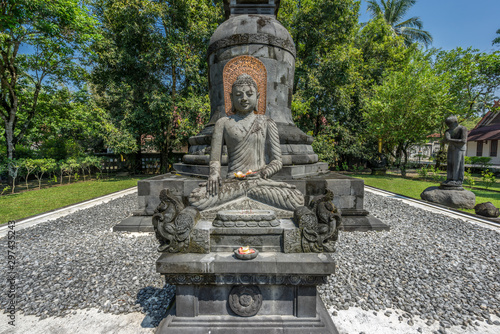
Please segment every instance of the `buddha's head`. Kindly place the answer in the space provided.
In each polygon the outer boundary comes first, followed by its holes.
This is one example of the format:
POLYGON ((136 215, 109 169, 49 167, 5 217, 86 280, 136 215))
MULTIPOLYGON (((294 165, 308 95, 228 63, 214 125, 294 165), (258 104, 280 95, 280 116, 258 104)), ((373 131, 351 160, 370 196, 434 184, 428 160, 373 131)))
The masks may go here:
POLYGON ((257 105, 259 97, 258 89, 256 83, 250 75, 246 74, 241 74, 236 80, 233 84, 232 89, 230 96, 233 108, 233 112, 237 114, 247 114, 253 112, 257 110, 257 105))

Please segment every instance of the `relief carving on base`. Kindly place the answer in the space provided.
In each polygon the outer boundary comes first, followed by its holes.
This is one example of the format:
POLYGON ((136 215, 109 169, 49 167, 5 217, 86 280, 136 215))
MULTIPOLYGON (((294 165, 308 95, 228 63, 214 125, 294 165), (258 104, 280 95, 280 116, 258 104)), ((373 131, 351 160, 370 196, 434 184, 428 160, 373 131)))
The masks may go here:
POLYGON ((262 294, 258 286, 253 285, 249 286, 236 286, 232 288, 228 299, 229 305, 231 309, 234 313, 243 317, 250 317, 256 315, 260 309, 262 305, 262 294))

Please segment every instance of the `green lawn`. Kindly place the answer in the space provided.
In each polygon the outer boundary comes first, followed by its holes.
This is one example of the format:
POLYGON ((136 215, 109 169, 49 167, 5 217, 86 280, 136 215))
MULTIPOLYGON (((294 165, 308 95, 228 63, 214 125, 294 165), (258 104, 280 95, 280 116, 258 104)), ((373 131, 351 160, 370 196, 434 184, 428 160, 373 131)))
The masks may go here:
POLYGON ((137 185, 137 181, 144 178, 139 176, 139 177, 114 178, 97 181, 80 182, 67 185, 57 186, 35 190, 4 196, 0 196, 0 224, 13 220, 24 218, 34 215, 101 196, 135 186, 137 185))
MULTIPOLYGON (((420 199, 420 195, 426 188, 439 185, 437 182, 427 181, 405 178, 395 175, 384 175, 386 176, 378 175, 358 174, 353 176, 364 180, 365 184, 371 186, 413 198, 420 199)), ((497 207, 500 207, 500 193, 492 192, 485 190, 477 190, 473 189, 472 191, 476 196, 476 203, 491 202, 497 207)), ((462 211, 474 213, 474 210, 469 210, 463 209, 462 211)))

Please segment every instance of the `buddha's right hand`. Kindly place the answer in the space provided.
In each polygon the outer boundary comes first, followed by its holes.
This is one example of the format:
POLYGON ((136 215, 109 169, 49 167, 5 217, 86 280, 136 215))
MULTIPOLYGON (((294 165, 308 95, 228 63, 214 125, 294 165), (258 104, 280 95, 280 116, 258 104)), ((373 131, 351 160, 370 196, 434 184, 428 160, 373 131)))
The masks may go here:
POLYGON ((210 196, 212 196, 217 195, 221 181, 221 178, 218 176, 211 176, 208 178, 207 185, 207 191, 210 196))

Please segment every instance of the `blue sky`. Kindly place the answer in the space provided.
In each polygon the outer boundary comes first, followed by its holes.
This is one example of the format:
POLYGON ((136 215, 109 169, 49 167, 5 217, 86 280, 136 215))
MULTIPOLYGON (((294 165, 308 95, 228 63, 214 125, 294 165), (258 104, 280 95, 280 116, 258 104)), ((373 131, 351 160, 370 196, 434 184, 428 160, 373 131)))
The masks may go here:
MULTIPOLYGON (((500 0, 418 0, 404 18, 409 18, 415 16, 419 16, 423 24, 423 29, 430 32, 434 41, 432 46, 446 50, 450 50, 459 46, 465 48, 471 46, 485 52, 500 51, 500 46, 491 46, 492 41, 496 36, 496 32, 500 27, 500 0)), ((360 22, 366 22, 371 18, 366 11, 366 0, 361 0, 360 22)))

